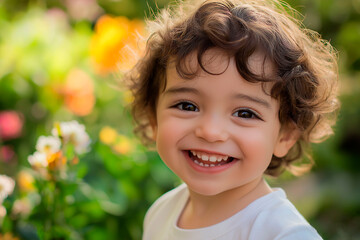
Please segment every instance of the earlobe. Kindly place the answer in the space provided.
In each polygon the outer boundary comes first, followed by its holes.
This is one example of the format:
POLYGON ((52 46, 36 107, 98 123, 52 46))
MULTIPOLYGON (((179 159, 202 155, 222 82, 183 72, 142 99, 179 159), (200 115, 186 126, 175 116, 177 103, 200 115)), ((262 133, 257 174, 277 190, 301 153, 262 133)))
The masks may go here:
POLYGON ((291 124, 290 126, 285 129, 281 130, 279 137, 274 150, 274 154, 275 156, 280 158, 285 156, 298 140, 299 139, 301 134, 300 129, 296 128, 294 124, 291 124))
POLYGON ((152 125, 151 129, 152 127, 152 140, 156 142, 157 136, 157 126, 156 125, 154 126, 152 125))
POLYGON ((149 121, 151 128, 151 139, 154 141, 156 141, 157 135, 157 123, 156 119, 153 118, 155 117, 151 117, 150 116, 149 121))

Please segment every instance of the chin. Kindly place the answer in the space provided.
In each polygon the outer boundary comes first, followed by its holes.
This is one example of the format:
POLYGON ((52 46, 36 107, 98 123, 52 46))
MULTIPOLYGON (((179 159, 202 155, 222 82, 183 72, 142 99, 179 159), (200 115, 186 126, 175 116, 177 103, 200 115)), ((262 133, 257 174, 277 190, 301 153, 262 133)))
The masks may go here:
POLYGON ((217 187, 219 186, 215 186, 208 184, 189 184, 185 182, 186 183, 188 187, 191 191, 204 196, 214 196, 223 192, 225 190, 222 188, 217 187))

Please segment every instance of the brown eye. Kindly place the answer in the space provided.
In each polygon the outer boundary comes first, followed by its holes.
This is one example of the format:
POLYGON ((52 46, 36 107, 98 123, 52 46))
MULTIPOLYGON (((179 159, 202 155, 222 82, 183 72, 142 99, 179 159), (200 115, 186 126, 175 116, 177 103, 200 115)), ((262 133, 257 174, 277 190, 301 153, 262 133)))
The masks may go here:
POLYGON ((241 118, 250 119, 255 118, 259 119, 259 117, 253 112, 251 110, 243 109, 244 110, 239 110, 234 113, 233 116, 241 118))
POLYGON ((193 104, 188 102, 182 102, 177 104, 176 103, 175 107, 181 110, 186 111, 195 111, 195 112, 199 111, 197 107, 193 104))

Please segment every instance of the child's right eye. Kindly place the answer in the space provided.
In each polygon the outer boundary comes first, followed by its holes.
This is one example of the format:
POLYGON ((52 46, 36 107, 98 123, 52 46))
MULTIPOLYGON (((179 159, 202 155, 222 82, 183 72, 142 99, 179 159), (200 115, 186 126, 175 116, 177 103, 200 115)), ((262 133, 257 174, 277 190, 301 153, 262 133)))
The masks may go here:
POLYGON ((178 108, 180 110, 187 111, 191 111, 198 112, 199 110, 195 105, 189 102, 180 102, 173 106, 174 108, 178 108))

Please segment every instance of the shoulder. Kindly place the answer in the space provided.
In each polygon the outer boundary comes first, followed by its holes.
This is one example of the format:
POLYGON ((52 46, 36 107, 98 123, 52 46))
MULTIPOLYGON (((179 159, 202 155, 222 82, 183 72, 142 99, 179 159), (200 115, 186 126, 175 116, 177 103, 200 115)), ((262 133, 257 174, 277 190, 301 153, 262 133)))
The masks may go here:
POLYGON ((263 206, 256 216, 252 225, 252 232, 257 236, 251 239, 287 239, 291 240, 304 239, 322 239, 317 232, 298 211, 292 203, 287 198, 285 193, 282 189, 278 189, 267 196, 266 195, 267 204, 263 206), (264 236, 260 235, 264 233, 264 236))
POLYGON ((157 218, 168 219, 177 211, 181 211, 182 206, 184 205, 188 197, 188 192, 187 187, 185 184, 181 184, 181 185, 164 194, 154 202, 147 212, 144 221, 144 228, 156 219, 160 220, 157 218))

